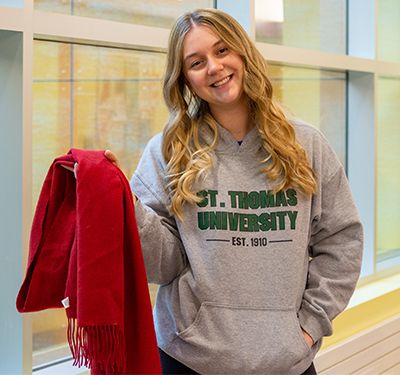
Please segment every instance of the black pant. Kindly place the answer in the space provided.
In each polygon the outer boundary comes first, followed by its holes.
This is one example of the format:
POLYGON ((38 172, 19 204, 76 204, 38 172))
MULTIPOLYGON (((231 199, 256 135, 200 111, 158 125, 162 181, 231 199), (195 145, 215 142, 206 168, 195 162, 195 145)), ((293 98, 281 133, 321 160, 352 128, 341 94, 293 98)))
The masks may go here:
MULTIPOLYGON (((161 360, 162 372, 163 375, 199 375, 199 374, 178 361, 173 358, 160 349, 159 348, 160 360, 161 360)), ((313 364, 301 375, 317 375, 315 368, 313 364)))

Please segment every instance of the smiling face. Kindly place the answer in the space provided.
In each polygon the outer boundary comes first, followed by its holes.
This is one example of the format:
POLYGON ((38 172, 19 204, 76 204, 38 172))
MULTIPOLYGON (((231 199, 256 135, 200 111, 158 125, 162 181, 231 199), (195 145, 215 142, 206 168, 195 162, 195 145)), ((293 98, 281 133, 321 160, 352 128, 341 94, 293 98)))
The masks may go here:
POLYGON ((240 56, 234 52, 229 50, 222 40, 208 27, 195 25, 186 35, 183 44, 183 70, 188 87, 193 91, 202 99, 208 102, 212 113, 216 113, 219 110, 225 110, 245 104, 246 100, 243 91, 243 62, 240 56))

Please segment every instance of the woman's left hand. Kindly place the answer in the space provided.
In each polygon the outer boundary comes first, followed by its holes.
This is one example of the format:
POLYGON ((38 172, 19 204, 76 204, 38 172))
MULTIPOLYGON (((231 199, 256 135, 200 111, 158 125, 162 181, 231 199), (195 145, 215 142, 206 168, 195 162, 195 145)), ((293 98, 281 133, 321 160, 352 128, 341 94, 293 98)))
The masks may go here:
POLYGON ((110 150, 106 150, 104 155, 108 160, 120 169, 122 170, 121 164, 120 164, 118 159, 110 150))
POLYGON ((305 332, 302 328, 302 332, 304 337, 310 348, 312 347, 313 343, 314 343, 312 338, 309 336, 307 332, 305 332))

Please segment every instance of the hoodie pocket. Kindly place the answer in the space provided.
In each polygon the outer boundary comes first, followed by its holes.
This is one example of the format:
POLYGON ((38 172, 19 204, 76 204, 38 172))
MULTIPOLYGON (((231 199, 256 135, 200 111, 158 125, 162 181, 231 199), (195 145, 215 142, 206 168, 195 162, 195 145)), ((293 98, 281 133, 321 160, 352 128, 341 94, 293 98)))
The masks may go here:
POLYGON ((172 343, 180 346, 180 350, 188 355, 203 359, 204 367, 202 371, 206 373, 214 372, 220 374, 227 373, 231 374, 258 373, 270 373, 283 374, 308 355, 310 349, 302 333, 295 310, 290 308, 279 308, 275 309, 244 306, 224 305, 207 302, 202 304, 193 324, 178 334, 178 338, 184 342, 172 343))

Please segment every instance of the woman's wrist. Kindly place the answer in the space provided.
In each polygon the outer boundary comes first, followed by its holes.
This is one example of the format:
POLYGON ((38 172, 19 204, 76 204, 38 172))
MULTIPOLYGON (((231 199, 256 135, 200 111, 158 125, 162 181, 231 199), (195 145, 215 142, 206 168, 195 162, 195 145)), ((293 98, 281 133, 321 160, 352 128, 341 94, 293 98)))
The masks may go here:
POLYGON ((303 335, 310 348, 311 348, 314 342, 313 341, 313 340, 309 334, 305 331, 303 330, 305 329, 301 328, 302 330, 303 335))

